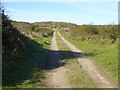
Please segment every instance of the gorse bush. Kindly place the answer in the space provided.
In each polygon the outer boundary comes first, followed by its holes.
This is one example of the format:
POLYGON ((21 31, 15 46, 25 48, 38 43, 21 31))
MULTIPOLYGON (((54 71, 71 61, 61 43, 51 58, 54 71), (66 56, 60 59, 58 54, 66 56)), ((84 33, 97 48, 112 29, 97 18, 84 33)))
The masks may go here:
POLYGON ((53 32, 53 28, 52 30, 51 26, 47 25, 49 26, 47 28, 45 24, 44 26, 44 23, 34 23, 20 22, 12 21, 12 24, 22 33, 27 35, 27 36, 31 35, 37 37, 42 37, 40 38, 44 37, 44 34, 48 36, 45 37, 49 36, 52 36, 53 32))
MULTIPOLYGON (((17 51, 19 51, 23 52, 25 47, 25 42, 22 41, 26 38, 22 36, 19 31, 16 30, 16 27, 15 29, 11 23, 11 19, 10 21, 7 15, 6 16, 3 9, 2 14, 2 40, 3 38, 2 42, 3 46, 2 47, 3 61, 3 63, 6 62, 11 63, 15 62, 12 60, 14 60, 12 56, 19 55, 19 52, 17 51), (5 56, 10 56, 10 58, 9 59, 5 59, 4 61, 5 56), (6 60, 8 61, 5 61, 6 60)), ((4 66, 3 64, 3 68, 4 69, 5 64, 4 66)))
POLYGON ((19 63, 22 62, 23 54, 25 55, 25 51, 26 51, 27 44, 26 39, 28 39, 21 34, 20 33, 11 23, 11 21, 7 15, 5 15, 5 13, 3 12, 5 12, 3 8, 2 11, 2 69, 3 73, 2 71, 3 81, 3 85, 9 83, 11 83, 12 77, 11 78, 11 80, 7 78, 10 78, 8 75, 13 71, 15 70, 12 70, 15 64, 19 62, 19 63))

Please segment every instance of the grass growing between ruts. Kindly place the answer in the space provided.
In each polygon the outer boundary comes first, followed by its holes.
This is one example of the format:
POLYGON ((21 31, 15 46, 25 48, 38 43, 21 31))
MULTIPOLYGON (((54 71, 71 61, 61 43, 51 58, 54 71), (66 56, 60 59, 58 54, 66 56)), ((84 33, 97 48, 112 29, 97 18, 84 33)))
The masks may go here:
POLYGON ((58 35, 57 36, 57 42, 59 50, 63 52, 60 52, 60 55, 63 60, 64 58, 65 67, 67 70, 66 75, 68 78, 69 83, 72 88, 94 88, 95 86, 95 85, 88 75, 87 76, 87 72, 85 72, 80 64, 78 63, 76 58, 74 58, 73 53, 71 51, 62 41, 58 35), (69 57, 73 57, 73 58, 69 58, 69 57))
POLYGON ((112 45, 105 43, 107 44, 103 44, 97 43, 99 44, 95 43, 97 44, 92 43, 89 41, 82 41, 78 39, 75 38, 75 36, 70 36, 70 35, 68 32, 67 35, 64 31, 58 30, 61 32, 62 36, 63 36, 74 45, 81 50, 82 50, 83 54, 86 56, 87 56, 95 61, 96 65, 102 70, 106 73, 106 71, 108 75, 109 73, 109 76, 113 78, 113 80, 115 80, 117 84, 118 78, 118 46, 115 44, 110 44, 112 45))

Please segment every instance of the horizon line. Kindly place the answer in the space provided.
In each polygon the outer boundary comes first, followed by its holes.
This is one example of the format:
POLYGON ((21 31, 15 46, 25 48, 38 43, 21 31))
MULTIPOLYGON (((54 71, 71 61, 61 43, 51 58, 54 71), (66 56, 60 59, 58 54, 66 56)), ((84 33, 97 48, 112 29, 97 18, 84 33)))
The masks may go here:
MULTIPOLYGON (((96 24, 93 22, 86 23, 78 24, 73 22, 61 21, 34 21, 32 22, 19 20, 13 20, 11 21, 19 22, 32 23, 38 23, 47 22, 51 22, 56 23, 54 22, 61 23, 69 23, 77 25, 120 25, 118 23, 114 23, 104 24, 96 24)), ((11 20, 11 19, 10 18, 10 20, 11 20)))

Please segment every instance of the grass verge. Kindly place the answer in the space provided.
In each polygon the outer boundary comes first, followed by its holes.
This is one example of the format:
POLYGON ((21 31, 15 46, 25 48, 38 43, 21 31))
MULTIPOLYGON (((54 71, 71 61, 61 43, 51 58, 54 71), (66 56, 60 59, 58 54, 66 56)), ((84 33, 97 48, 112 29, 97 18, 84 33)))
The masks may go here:
POLYGON ((69 33, 65 33, 64 31, 59 30, 62 35, 69 41, 82 51, 85 56, 87 56, 95 61, 95 63, 100 69, 106 73, 106 71, 108 75, 112 78, 113 78, 113 79, 117 84, 118 78, 118 48, 117 50, 118 46, 114 44, 113 45, 107 44, 94 44, 89 41, 82 41, 78 39, 75 38, 75 36, 70 36, 70 34, 69 33))

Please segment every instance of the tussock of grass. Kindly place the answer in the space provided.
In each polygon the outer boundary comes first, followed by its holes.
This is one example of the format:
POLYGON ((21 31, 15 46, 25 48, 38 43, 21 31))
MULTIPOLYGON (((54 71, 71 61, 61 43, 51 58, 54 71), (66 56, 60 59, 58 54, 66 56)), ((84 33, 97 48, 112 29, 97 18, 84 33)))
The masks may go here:
POLYGON ((95 83, 93 83, 93 82, 87 74, 87 72, 85 72, 85 71, 80 64, 78 64, 76 60, 72 59, 66 62, 70 63, 68 64, 70 65, 66 65, 66 67, 68 70, 67 74, 69 78, 69 82, 70 82, 72 88, 95 88, 95 83))

